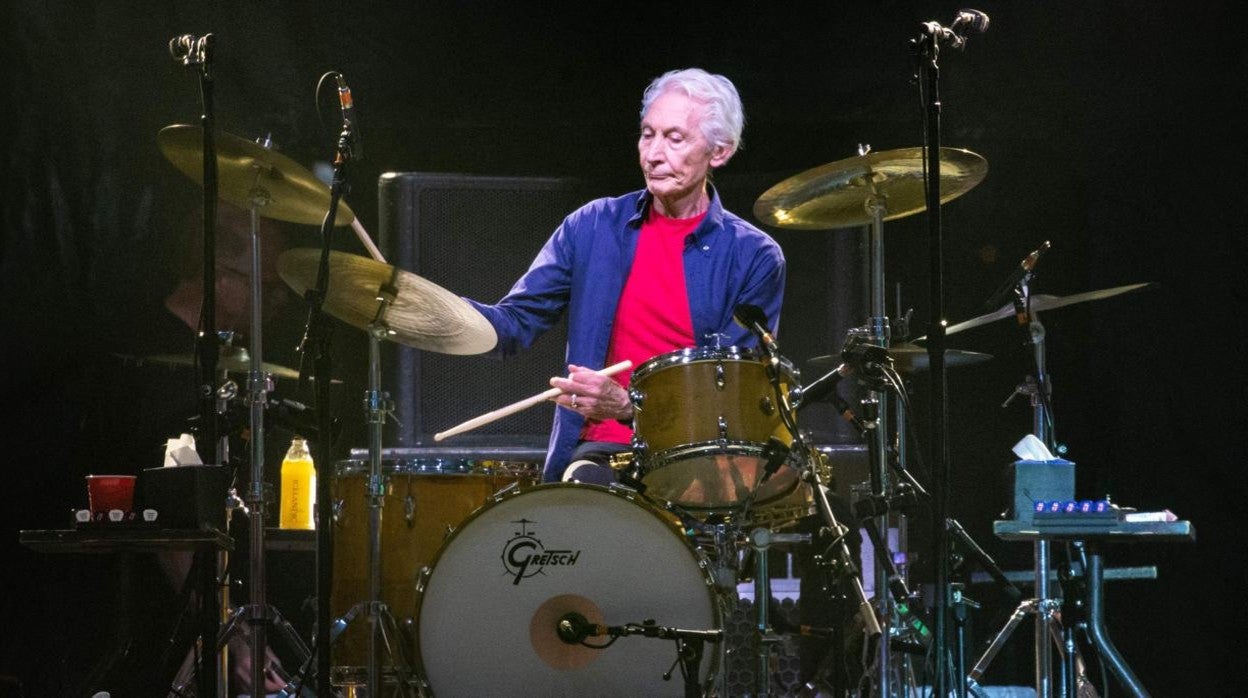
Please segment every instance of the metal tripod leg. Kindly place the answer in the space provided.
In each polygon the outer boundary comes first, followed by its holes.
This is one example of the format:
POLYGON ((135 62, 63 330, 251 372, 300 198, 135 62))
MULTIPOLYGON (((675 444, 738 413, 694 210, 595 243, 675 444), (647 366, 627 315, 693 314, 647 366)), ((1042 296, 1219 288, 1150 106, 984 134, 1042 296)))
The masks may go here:
MULTIPOLYGON (((277 608, 269 606, 265 612, 269 621, 296 654, 299 664, 304 663, 311 655, 311 650, 277 608)), ((240 606, 233 610, 219 632, 214 648, 220 656, 225 657, 224 651, 234 634, 246 633, 247 613, 254 610, 249 606, 240 606)), ((193 694, 194 663, 192 654, 183 665, 174 680, 171 695, 181 696, 193 694)), ((221 676, 218 685, 222 696, 227 694, 228 676, 221 676)), ((292 678, 275 667, 283 681, 290 683, 292 678)), ((243 634, 249 647, 253 647, 254 636, 243 634)))
MULTIPOLYGON (((330 646, 360 615, 367 621, 370 632, 374 638, 380 636, 382 646, 391 661, 397 684, 398 696, 408 696, 407 688, 412 682, 412 672, 401 643, 400 631, 396 622, 387 605, 381 601, 361 602, 354 604, 348 612, 333 622, 330 637, 330 646)), ((381 686, 376 676, 372 675, 377 665, 374 654, 370 653, 370 686, 381 686)), ((376 695, 380 696, 380 690, 376 690, 376 695)))
MULTIPOLYGON (((1078 687, 1076 695, 1087 695, 1085 689, 1091 687, 1086 678, 1086 670, 1077 649, 1067 643, 1057 610, 1058 604, 1055 600, 1033 598, 1022 601, 967 675, 968 690, 978 697, 983 695, 979 681, 1013 632, 1028 616, 1036 615, 1037 624, 1042 626, 1048 636, 1044 649, 1056 648, 1060 662, 1064 667, 1069 659, 1073 659, 1075 678, 1074 685, 1078 687)), ((1059 685, 1062 695, 1067 696, 1067 682, 1063 681, 1059 685)))

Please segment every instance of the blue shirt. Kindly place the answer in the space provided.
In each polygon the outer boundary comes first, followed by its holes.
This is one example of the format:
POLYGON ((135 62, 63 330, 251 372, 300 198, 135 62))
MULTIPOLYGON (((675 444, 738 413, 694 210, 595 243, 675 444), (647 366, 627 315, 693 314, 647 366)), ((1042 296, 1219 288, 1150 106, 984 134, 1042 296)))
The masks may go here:
MULTIPOLYGON (((568 318, 568 342, 565 362, 597 369, 604 367, 618 302, 633 261, 640 227, 652 198, 645 189, 618 197, 597 199, 571 213, 552 234, 524 275, 498 303, 489 306, 467 298, 495 328, 499 338, 493 354, 506 357, 530 346, 541 333, 552 327, 566 311, 568 318)), ((739 304, 752 304, 764 310, 774 335, 778 326, 785 279, 785 261, 779 245, 765 233, 724 208, 716 191, 710 186, 710 204, 704 220, 692 234, 682 254, 695 340, 699 346, 757 346, 757 340, 751 331, 733 322, 733 311, 739 304)), ((585 420, 581 414, 556 408, 542 480, 558 481, 567 466, 585 420)))

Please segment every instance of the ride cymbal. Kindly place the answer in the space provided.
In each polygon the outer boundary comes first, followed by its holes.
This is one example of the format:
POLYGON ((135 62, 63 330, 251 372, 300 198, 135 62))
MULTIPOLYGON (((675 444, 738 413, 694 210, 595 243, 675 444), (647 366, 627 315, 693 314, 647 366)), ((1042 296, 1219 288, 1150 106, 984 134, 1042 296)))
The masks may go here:
MULTIPOLYGON (((261 216, 300 224, 320 225, 329 209, 331 195, 329 187, 292 159, 257 143, 223 132, 216 132, 215 139, 218 167, 218 197, 247 211, 254 205, 261 216)), ((163 154, 179 170, 203 187, 203 128, 177 123, 161 129, 158 135, 158 143, 163 154)), ((335 226, 349 226, 356 217, 345 202, 339 201, 335 216, 335 226)))
MULTIPOLYGON (((923 148, 906 148, 888 151, 873 152, 837 161, 805 171, 781 182, 764 193, 754 204, 754 215, 764 223, 783 228, 817 230, 866 225, 874 219, 870 203, 877 198, 883 206, 883 220, 888 221, 922 211, 926 208, 923 148)), ((946 203, 976 186, 987 174, 987 161, 969 150, 941 147, 940 164, 941 204, 946 203)))
MULTIPOLYGON (((446 354, 467 355, 488 352, 497 344, 497 335, 492 325, 467 301, 436 284, 412 273, 366 257, 331 251, 329 259, 329 289, 323 307, 331 316, 366 331, 377 316, 379 291, 384 284, 393 287, 394 297, 384 318, 389 339, 417 348, 446 354)), ((312 247, 286 251, 278 259, 278 274, 301 296, 316 284, 321 251, 312 247)))

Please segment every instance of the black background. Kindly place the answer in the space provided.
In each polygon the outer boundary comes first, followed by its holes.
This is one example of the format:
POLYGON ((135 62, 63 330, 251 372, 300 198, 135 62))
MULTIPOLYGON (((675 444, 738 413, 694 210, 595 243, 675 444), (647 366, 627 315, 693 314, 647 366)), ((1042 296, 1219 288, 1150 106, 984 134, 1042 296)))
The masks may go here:
MULTIPOLYGON (((770 186, 809 168, 851 156, 860 143, 881 150, 921 146, 923 134, 910 42, 922 21, 950 22, 957 6, 929 2, 867 3, 408 3, 372 6, 317 2, 6 2, 0 51, 7 89, 0 103, 4 169, 0 263, 4 442, 6 613, 0 672, 36 677, 62 670, 52 648, 91 611, 75 607, 66 569, 16 545, 16 530, 60 525, 67 507, 85 504, 79 475, 97 470, 111 446, 79 433, 85 403, 131 400, 129 394, 91 395, 88 387, 108 355, 132 351, 138 308, 159 301, 187 244, 159 222, 194 202, 200 191, 159 155, 155 133, 170 123, 197 123, 201 110, 198 79, 168 56, 168 39, 186 32, 217 36, 216 95, 218 128, 249 139, 269 132, 287 155, 306 165, 332 159, 338 123, 334 102, 321 100, 327 124, 318 123, 315 85, 328 69, 348 76, 360 115, 366 158, 349 168, 349 202, 367 230, 377 230, 377 178, 386 171, 578 178, 594 196, 637 188, 634 141, 641 88, 664 70, 695 65, 728 75, 741 91, 747 114, 744 147, 718 176, 728 207, 752 220, 751 203, 770 186), (57 586, 39 580, 60 569, 57 586)), ((1054 245, 1039 267, 1032 292, 1065 295, 1145 281, 1157 284, 1146 291, 1052 311, 1044 319, 1059 439, 1078 466, 1079 493, 1149 510, 1168 508, 1197 525, 1198 542, 1115 547, 1110 565, 1156 564, 1159 579, 1111 583, 1106 602, 1111 635, 1142 680, 1156 695, 1228 695, 1240 682, 1234 639, 1243 619, 1241 522, 1244 440, 1243 187, 1246 57, 1228 3, 1204 3, 1181 10, 1163 3, 988 3, 991 29, 941 58, 944 145, 974 150, 990 163, 983 183, 943 207, 946 314, 951 323, 973 316, 1018 260, 1045 239, 1054 245)), ((993 354, 992 362, 949 372, 952 513, 1007 569, 1027 569, 1031 546, 994 540, 990 523, 1006 502, 1000 483, 1012 444, 1032 429, 1026 400, 1002 404, 1030 369, 1029 350, 1005 321, 950 336, 951 347, 993 354)), ((847 231, 771 231, 790 257, 790 278, 779 340, 797 364, 841 348, 826 309, 841 308, 835 327, 863 322, 866 310, 826 296, 828 274, 851 275, 856 266, 829 250, 854 251, 847 231)), ((916 214, 885 225, 890 312, 896 283, 922 330, 932 319, 926 217, 916 214)), ((345 428, 341 449, 367 445, 357 411, 366 367, 362 332, 343 327, 335 334, 345 428)), ((1030 630, 1019 632, 986 683, 1030 683, 1030 630)), ((290 366, 303 312, 295 303, 274 329, 266 358, 290 366)), ((971 590, 986 605, 973 632, 983 642, 1007 609, 995 589, 971 590)), ((918 439, 928 444, 927 378, 914 380, 918 439)), ((462 243, 469 263, 492 266, 491 250, 462 243)), ((349 232, 338 234, 336 248, 367 254, 349 232)), ((314 228, 296 234, 297 245, 316 245, 314 228)), ((482 395, 481 413, 505 401, 482 395)), ((532 253, 550 230, 532 230, 532 253)))

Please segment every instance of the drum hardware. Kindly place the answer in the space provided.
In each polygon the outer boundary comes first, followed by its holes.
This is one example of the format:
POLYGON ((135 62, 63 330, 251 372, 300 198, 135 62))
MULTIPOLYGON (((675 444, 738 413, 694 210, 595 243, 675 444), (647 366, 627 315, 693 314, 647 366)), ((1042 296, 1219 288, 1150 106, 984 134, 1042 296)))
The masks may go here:
POLYGON ((391 658, 400 693, 407 694, 411 664, 405 659, 393 613, 380 598, 382 511, 386 485, 382 473, 382 426, 391 409, 388 397, 380 388, 380 341, 386 339, 421 349, 451 354, 476 354, 490 350, 498 340, 491 324, 464 299, 421 277, 385 263, 373 245, 374 259, 332 251, 307 248, 287 251, 278 260, 278 274, 299 294, 307 294, 314 286, 325 288, 321 270, 335 281, 322 301, 326 314, 366 331, 369 342, 369 386, 365 398, 369 435, 369 473, 366 486, 369 514, 369 579, 367 601, 360 601, 360 615, 367 619, 369 631, 367 681, 370 696, 380 695, 380 641, 391 658))
MULTIPOLYGON (((987 162, 980 156, 968 150, 941 147, 936 139, 931 147, 872 152, 869 146, 860 146, 856 156, 811 169, 773 186, 756 201, 753 211, 760 220, 784 228, 815 230, 867 226, 871 287, 870 311, 867 325, 858 331, 866 343, 885 348, 890 344, 890 328, 884 305, 884 261, 883 222, 934 209, 974 188, 987 174, 987 162), (944 189, 933 199, 931 188, 944 189), (928 177, 927 172, 937 172, 938 176, 928 177)), ((874 494, 885 495, 888 483, 888 449, 890 404, 885 392, 874 390, 880 408, 867 442, 873 444, 871 477, 874 494)), ((889 696, 889 643, 881 642, 876 660, 877 672, 875 691, 889 696)), ((888 572, 876 564, 875 575, 877 589, 885 588, 888 572)), ((943 362, 938 365, 943 381, 943 362)), ((887 521, 877 523, 883 529, 887 521)))
POLYGON ((705 694, 698 679, 704 642, 719 643, 723 638, 723 630, 694 630, 660 626, 652 618, 639 623, 629 623, 622 626, 603 626, 589 622, 584 616, 576 612, 568 612, 561 617, 555 629, 561 641, 571 645, 577 644, 594 649, 606 649, 622 636, 639 635, 644 637, 674 640, 676 645, 677 658, 668 671, 663 674, 663 680, 668 682, 678 666, 684 681, 686 698, 703 698, 705 694), (586 644, 585 638, 601 636, 611 638, 605 645, 586 644))
MULTIPOLYGON (((264 413, 273 381, 263 360, 261 247, 259 238, 260 216, 297 223, 321 223, 321 210, 333 208, 351 222, 355 219, 349 208, 338 200, 338 191, 327 192, 323 183, 292 160, 272 150, 268 141, 252 142, 226 133, 214 134, 211 125, 206 128, 177 124, 162 128, 157 137, 161 152, 176 168, 203 186, 211 198, 204 208, 214 207, 217 197, 250 211, 251 266, 250 311, 251 334, 249 352, 238 351, 227 363, 227 369, 247 367, 248 381, 247 399, 250 409, 250 440, 251 484, 246 501, 258 525, 250 525, 250 595, 246 618, 251 627, 253 686, 264 686, 265 673, 266 628, 277 615, 266 599, 264 524, 266 500, 264 488, 264 413)), ((205 365, 215 367, 218 362, 214 355, 205 365)))

